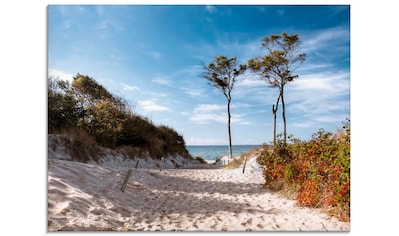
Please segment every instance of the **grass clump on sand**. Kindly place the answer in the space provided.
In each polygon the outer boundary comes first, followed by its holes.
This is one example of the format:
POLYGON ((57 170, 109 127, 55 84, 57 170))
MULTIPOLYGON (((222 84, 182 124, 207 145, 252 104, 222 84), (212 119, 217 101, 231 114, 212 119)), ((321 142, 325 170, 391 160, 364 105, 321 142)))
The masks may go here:
POLYGON ((262 150, 261 151, 261 147, 255 147, 246 153, 243 153, 239 156, 235 158, 226 165, 225 164, 224 168, 229 169, 235 169, 240 167, 245 162, 245 158, 248 158, 247 160, 252 157, 257 156, 259 156, 262 150))
POLYGON ((239 157, 235 158, 226 165, 225 164, 224 168, 229 169, 235 169, 240 167, 240 165, 244 163, 245 155, 246 154, 241 154, 239 157))
POLYGON ((207 163, 202 157, 198 156, 194 158, 197 160, 202 164, 207 164, 207 163))

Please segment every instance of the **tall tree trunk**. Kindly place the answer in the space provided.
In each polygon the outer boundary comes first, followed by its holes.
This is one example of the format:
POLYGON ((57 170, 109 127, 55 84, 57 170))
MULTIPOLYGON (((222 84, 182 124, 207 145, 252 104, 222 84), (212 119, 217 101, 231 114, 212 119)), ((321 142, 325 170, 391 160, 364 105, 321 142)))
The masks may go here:
POLYGON ((228 103, 227 107, 228 111, 228 127, 229 143, 229 158, 232 159, 232 147, 231 134, 230 121, 231 123, 230 107, 230 103, 231 99, 228 99, 228 103))
POLYGON ((274 139, 273 144, 276 145, 277 138, 276 137, 276 116, 278 108, 280 97, 282 95, 279 95, 277 101, 276 100, 276 105, 273 105, 272 110, 272 111, 274 118, 274 139))
POLYGON ((276 115, 277 109, 275 109, 275 104, 274 106, 273 104, 272 111, 274 118, 274 124, 273 139, 274 137, 273 141, 274 147, 276 144, 276 115))
POLYGON ((284 91, 282 86, 281 91, 281 95, 280 93, 282 104, 282 114, 284 129, 283 133, 284 137, 284 147, 286 144, 286 139, 287 135, 286 130, 286 124, 285 109, 284 94, 283 96, 284 91))

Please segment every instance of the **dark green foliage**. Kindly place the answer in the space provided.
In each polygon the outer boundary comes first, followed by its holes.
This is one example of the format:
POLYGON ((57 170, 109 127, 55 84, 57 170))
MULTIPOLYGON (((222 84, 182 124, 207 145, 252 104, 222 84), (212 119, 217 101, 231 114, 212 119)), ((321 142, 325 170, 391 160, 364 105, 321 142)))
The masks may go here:
POLYGON ((236 57, 230 58, 223 56, 216 56, 218 57, 213 58, 215 59, 206 66, 203 66, 204 71, 201 77, 207 80, 211 86, 213 86, 220 90, 228 100, 231 100, 231 92, 234 87, 234 85, 238 76, 244 73, 246 69, 246 65, 241 65, 237 66, 236 57))
POLYGON ((99 84, 93 79, 88 76, 77 74, 77 75, 73 77, 73 79, 72 86, 82 95, 88 96, 93 100, 114 99, 114 98, 103 86, 99 84))
POLYGON ((285 109, 284 92, 284 86, 288 83, 299 77, 299 76, 293 73, 294 70, 305 61, 306 57, 305 53, 299 53, 299 49, 300 43, 298 34, 289 35, 285 32, 280 35, 273 34, 270 36, 263 37, 262 47, 266 50, 267 54, 265 56, 253 58, 248 61, 248 66, 251 70, 253 72, 261 76, 261 79, 265 80, 271 88, 278 88, 279 90, 277 101, 275 105, 273 105, 272 112, 274 116, 274 142, 276 142, 276 112, 277 112, 280 100, 282 104, 282 115, 284 127, 283 136, 284 134, 284 146, 287 140, 285 109))
POLYGON ((185 142, 182 136, 177 133, 176 131, 169 127, 162 125, 158 127, 158 138, 163 141, 164 149, 165 152, 174 154, 178 153, 181 149, 185 147, 185 142))
POLYGON ((77 126, 78 120, 84 116, 84 109, 79 104, 71 92, 71 88, 68 82, 62 81, 56 81, 50 78, 48 80, 48 119, 48 133, 52 133, 57 130, 62 130, 69 129, 73 128, 77 126))
POLYGON ((151 131, 151 124, 147 121, 141 117, 136 115, 130 115, 123 124, 121 132, 119 134, 117 146, 127 145, 138 146, 143 146, 147 145, 146 134, 151 131))
POLYGON ((223 93, 227 100, 228 125, 229 145, 229 154, 230 160, 232 157, 232 152, 231 129, 230 124, 231 122, 230 105, 232 97, 231 98, 231 93, 234 87, 237 77, 242 74, 246 71, 246 65, 240 65, 237 67, 236 57, 230 58, 225 57, 227 56, 218 56, 206 66, 203 66, 204 71, 201 75, 201 77, 207 80, 211 86, 213 86, 219 90, 223 93))
MULTIPOLYGON (((124 146, 137 147, 149 153, 151 157, 158 158, 171 154, 179 154, 187 158, 191 157, 185 147, 184 138, 171 128, 164 126, 157 127, 148 119, 133 113, 129 105, 124 99, 114 96, 90 77, 77 74, 73 79, 72 86, 67 82, 49 78, 48 83, 48 134, 58 132, 67 132, 73 130, 79 130, 88 134, 94 141, 103 146, 112 148, 124 146)), ((72 150, 77 150, 85 143, 78 140, 72 146, 72 150)), ((88 155, 73 154, 81 161, 87 161, 88 155)))

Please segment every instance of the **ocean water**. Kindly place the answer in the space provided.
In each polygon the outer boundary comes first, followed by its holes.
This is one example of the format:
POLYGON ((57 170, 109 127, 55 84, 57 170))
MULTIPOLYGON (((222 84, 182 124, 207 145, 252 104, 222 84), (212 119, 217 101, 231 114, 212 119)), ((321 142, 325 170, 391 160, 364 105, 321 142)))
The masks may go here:
MULTIPOLYGON (((186 146, 186 148, 191 155, 191 156, 196 157, 201 157, 205 160, 210 161, 214 161, 221 157, 230 155, 229 154, 229 149, 228 145, 211 145, 213 146, 205 145, 190 145, 186 146)), ((255 147, 259 147, 262 145, 233 145, 232 147, 232 151, 233 157, 240 155, 240 154, 248 152, 255 147)))

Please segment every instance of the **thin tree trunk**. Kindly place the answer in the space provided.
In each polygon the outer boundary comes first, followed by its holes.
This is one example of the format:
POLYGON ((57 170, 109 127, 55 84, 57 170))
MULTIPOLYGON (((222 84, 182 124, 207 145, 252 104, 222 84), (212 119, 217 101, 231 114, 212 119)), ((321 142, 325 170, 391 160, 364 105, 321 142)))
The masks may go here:
POLYGON ((229 158, 232 159, 232 146, 231 133, 231 129, 230 124, 231 120, 230 107, 230 103, 231 99, 228 99, 228 126, 229 143, 229 158))
POLYGON ((274 134, 273 138, 274 137, 273 143, 275 147, 276 143, 276 110, 274 105, 273 104, 272 110, 274 118, 274 127, 273 136, 274 134))
POLYGON ((282 95, 279 95, 277 101, 276 100, 276 105, 273 105, 272 110, 272 111, 274 118, 274 139, 273 144, 276 145, 277 138, 276 137, 276 116, 278 108, 280 97, 282 95))
POLYGON ((284 129, 283 133, 284 137, 284 147, 286 144, 286 139, 287 135, 286 130, 286 124, 285 109, 284 94, 283 96, 284 91, 282 87, 281 89, 281 93, 282 109, 282 114, 284 129))

